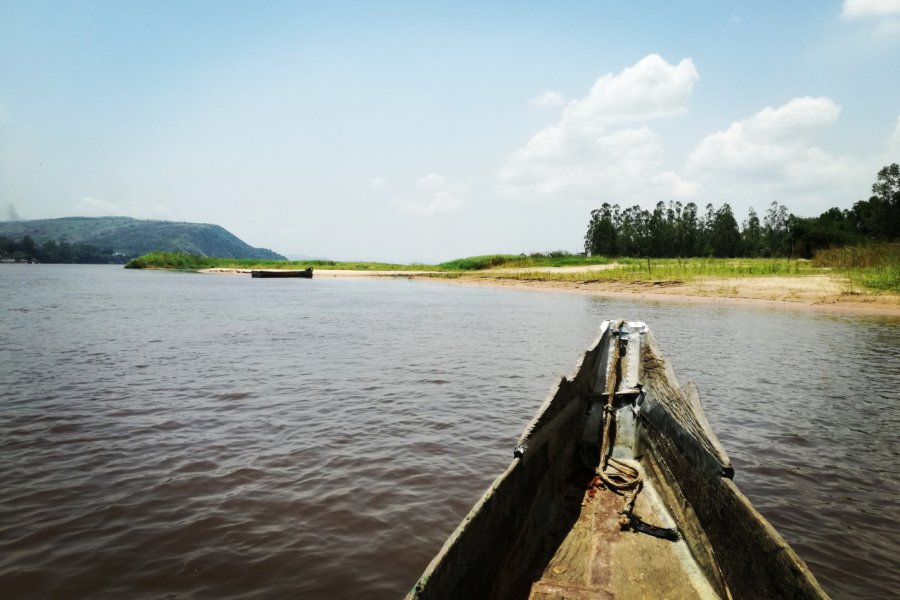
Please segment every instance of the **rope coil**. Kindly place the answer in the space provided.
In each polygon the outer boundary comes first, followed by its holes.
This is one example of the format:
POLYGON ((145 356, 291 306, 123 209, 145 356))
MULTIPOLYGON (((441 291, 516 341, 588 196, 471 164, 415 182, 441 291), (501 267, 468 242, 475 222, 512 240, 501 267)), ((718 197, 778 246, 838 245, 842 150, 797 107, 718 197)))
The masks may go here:
POLYGON ((608 489, 626 498, 625 507, 620 514, 619 523, 622 529, 646 533, 653 536, 674 541, 680 539, 677 530, 658 527, 648 524, 633 513, 637 496, 643 488, 643 480, 637 468, 622 460, 611 457, 611 447, 613 436, 612 428, 615 419, 614 414, 616 410, 614 406, 615 396, 621 377, 621 348, 626 342, 620 339, 613 347, 612 362, 614 366, 608 378, 604 394, 607 400, 603 410, 600 463, 595 472, 608 489))

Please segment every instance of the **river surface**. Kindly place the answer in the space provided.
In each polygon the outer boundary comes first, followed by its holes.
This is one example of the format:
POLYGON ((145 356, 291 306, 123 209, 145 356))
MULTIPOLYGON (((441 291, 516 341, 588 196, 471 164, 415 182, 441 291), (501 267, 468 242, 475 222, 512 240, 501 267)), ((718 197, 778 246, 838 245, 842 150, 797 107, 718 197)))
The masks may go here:
POLYGON ((622 301, 573 294, 520 291, 407 280, 255 280, 248 277, 131 271, 106 266, 1 265, 0 278, 0 595, 7 598, 401 598, 467 511, 511 459, 515 441, 558 375, 568 373, 605 318, 645 319, 682 382, 696 380, 710 420, 735 463, 735 481, 809 565, 826 590, 836 598, 896 598, 900 579, 900 320, 887 318, 835 316, 788 308, 776 309, 622 301))

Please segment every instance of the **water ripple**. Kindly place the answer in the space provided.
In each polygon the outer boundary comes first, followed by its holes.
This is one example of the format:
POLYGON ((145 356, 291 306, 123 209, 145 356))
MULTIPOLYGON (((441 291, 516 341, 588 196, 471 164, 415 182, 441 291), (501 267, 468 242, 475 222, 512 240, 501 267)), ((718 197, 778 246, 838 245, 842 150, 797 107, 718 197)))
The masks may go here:
POLYGON ((736 464, 736 482, 806 560, 828 591, 838 598, 888 597, 900 588, 900 451, 895 434, 900 423, 897 370, 900 354, 900 324, 896 321, 807 315, 800 312, 626 303, 575 296, 445 286, 431 282, 314 280, 310 283, 134 272, 101 267, 41 267, 0 271, 14 295, 0 296, 0 331, 6 331, 0 373, 0 523, 0 585, 4 598, 63 597, 233 598, 348 597, 396 598, 405 592, 469 508, 510 460, 513 443, 559 373, 568 373, 603 318, 625 316, 648 320, 682 380, 696 379, 711 421, 736 464))

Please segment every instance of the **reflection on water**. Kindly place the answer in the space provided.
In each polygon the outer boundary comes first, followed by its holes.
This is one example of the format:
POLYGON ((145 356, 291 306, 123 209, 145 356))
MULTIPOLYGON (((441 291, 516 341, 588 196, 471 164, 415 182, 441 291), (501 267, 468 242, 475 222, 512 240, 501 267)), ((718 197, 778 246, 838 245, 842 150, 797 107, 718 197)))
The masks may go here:
POLYGON ((623 302, 572 295, 485 289, 413 281, 275 280, 132 271, 104 267, 3 265, 0 276, 5 292, 0 299, 0 474, 0 587, 5 597, 148 597, 201 595, 211 597, 398 597, 406 591, 468 509, 510 460, 513 443, 558 374, 568 373, 604 318, 627 317, 647 320, 682 380, 697 380, 710 419, 735 463, 737 483, 810 565, 825 588, 836 597, 887 597, 900 588, 900 461, 898 457, 900 325, 897 320, 824 316, 797 311, 623 302))

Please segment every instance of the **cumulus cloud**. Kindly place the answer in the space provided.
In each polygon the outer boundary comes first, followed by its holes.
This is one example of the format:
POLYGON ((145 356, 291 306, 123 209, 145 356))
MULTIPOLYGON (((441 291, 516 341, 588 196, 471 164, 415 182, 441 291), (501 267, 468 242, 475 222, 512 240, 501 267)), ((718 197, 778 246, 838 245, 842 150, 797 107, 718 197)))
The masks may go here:
POLYGON ((874 35, 885 38, 897 38, 900 34, 900 0, 844 0, 842 11, 842 17, 849 20, 856 20, 874 23, 874 35))
POLYGON ((685 200, 689 200, 700 196, 704 191, 703 186, 696 182, 686 180, 676 173, 671 171, 666 171, 655 177, 651 181, 652 184, 664 192, 664 196, 672 199, 685 200))
POLYGON ((564 106, 565 100, 560 92, 551 90, 545 90, 540 93, 528 101, 529 106, 536 108, 543 108, 564 106))
POLYGON ((369 184, 371 188, 376 189, 382 188, 386 185, 387 181, 384 177, 378 176, 371 179, 369 184))
POLYGON ((706 136, 688 157, 688 174, 719 195, 738 200, 743 199, 743 204, 765 202, 767 197, 773 197, 803 213, 808 204, 810 210, 824 200, 830 203, 839 202, 843 196, 851 195, 871 176, 868 162, 852 156, 834 156, 814 144, 814 135, 838 119, 841 109, 830 98, 794 98, 778 108, 767 107, 747 118, 733 123, 726 129, 706 136))
POLYGON ((390 202, 396 209, 409 213, 428 216, 433 214, 450 212, 457 209, 464 204, 465 197, 469 191, 464 183, 450 181, 445 177, 436 173, 431 173, 420 178, 416 182, 415 188, 407 198, 395 198, 390 202))
POLYGON ((661 56, 654 54, 646 57, 633 66, 625 69, 618 75, 608 74, 598 79, 592 87, 587 97, 568 106, 563 118, 578 124, 598 126, 621 122, 631 122, 678 115, 686 112, 686 103, 699 76, 692 59, 684 59, 677 65, 670 65, 661 56))
POLYGON ((847 18, 873 17, 894 16, 900 16, 900 0, 844 0, 842 11, 842 15, 847 18))
MULTIPOLYGON (((691 59, 685 59, 674 66, 655 53, 616 74, 607 74, 597 80, 584 98, 570 101, 564 109, 558 122, 534 135, 527 143, 512 154, 499 171, 497 191, 506 195, 565 195, 569 197, 596 197, 599 192, 613 199, 618 195, 630 201, 632 192, 649 190, 664 155, 662 139, 646 125, 649 121, 683 114, 699 74, 691 59)), ((669 186, 673 180, 663 178, 658 185, 669 186)))
POLYGON ((747 119, 732 123, 727 130, 714 133, 705 137, 689 157, 689 165, 693 170, 754 173, 763 170, 779 173, 794 167, 799 163, 825 159, 826 154, 811 146, 809 138, 816 130, 837 120, 841 108, 828 98, 795 98, 783 106, 775 108, 767 107, 747 119))
POLYGON ((893 19, 886 19, 879 21, 875 27, 874 33, 878 36, 885 38, 900 38, 900 18, 895 18, 893 19))

